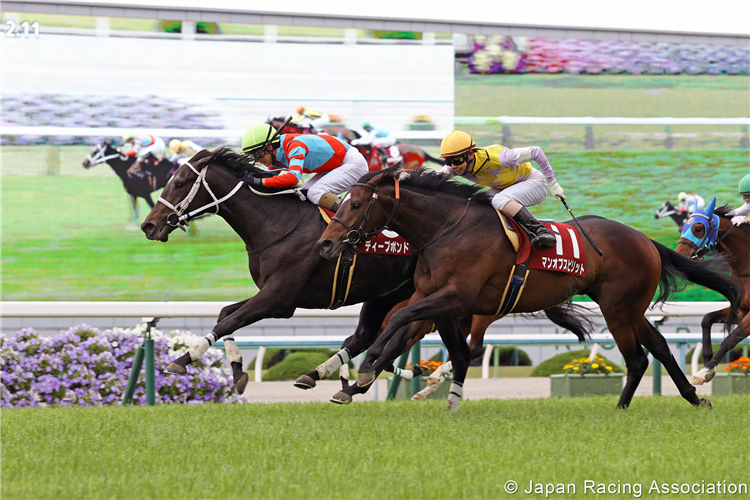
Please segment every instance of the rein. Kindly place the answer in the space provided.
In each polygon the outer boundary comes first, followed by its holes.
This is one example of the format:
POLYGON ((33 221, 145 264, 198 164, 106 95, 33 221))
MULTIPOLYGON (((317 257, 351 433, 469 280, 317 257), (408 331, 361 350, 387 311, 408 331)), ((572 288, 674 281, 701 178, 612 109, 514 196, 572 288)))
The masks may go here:
POLYGON ((420 248, 414 251, 418 253, 425 249, 428 246, 432 244, 444 236, 458 225, 465 216, 468 210, 471 199, 471 197, 469 197, 466 204, 465 208, 462 214, 453 224, 440 234, 431 240, 426 244, 420 248))
POLYGON ((106 156, 102 156, 106 150, 106 146, 100 144, 96 153, 92 158, 91 154, 87 155, 87 158, 92 166, 106 162, 110 159, 117 158, 124 158, 118 151, 118 153, 106 156))

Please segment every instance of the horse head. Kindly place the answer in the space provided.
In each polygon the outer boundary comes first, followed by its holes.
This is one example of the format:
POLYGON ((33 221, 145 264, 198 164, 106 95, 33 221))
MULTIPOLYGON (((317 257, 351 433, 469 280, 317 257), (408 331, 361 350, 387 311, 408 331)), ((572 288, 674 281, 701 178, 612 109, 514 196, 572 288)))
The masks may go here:
POLYGON ((240 174, 225 168, 208 168, 215 164, 221 164, 225 155, 242 156, 232 152, 230 148, 224 147, 212 152, 205 150, 199 152, 178 168, 166 185, 156 204, 140 227, 148 239, 166 242, 171 232, 177 228, 185 230, 191 220, 208 214, 219 213, 221 203, 229 199, 244 185, 244 181, 239 179, 240 174))
POLYGON ((269 119, 265 122, 278 130, 280 134, 308 134, 312 133, 311 128, 305 128, 301 127, 296 123, 290 122, 284 126, 287 119, 284 117, 274 117, 269 119))
POLYGON ((118 157, 118 158, 122 157, 118 149, 114 145, 113 141, 109 139, 105 139, 94 147, 92 151, 81 164, 86 170, 97 164, 103 163, 112 158, 118 157))
POLYGON ((318 241, 318 247, 323 258, 330 259, 335 257, 348 245, 354 245, 388 228, 396 213, 399 201, 399 192, 397 188, 393 196, 387 193, 391 189, 381 189, 390 186, 396 187, 402 166, 397 165, 388 169, 370 172, 362 177, 353 187, 347 199, 342 205, 318 241))
POLYGON ((714 248, 718 235, 720 224, 720 217, 714 213, 716 205, 716 198, 714 197, 706 208, 697 210, 690 216, 684 226, 679 243, 676 249, 677 253, 699 259, 705 256, 706 253, 714 248))
POLYGON ((675 207, 667 200, 658 208, 654 215, 654 219, 660 219, 664 217, 670 216, 671 214, 675 212, 675 207))

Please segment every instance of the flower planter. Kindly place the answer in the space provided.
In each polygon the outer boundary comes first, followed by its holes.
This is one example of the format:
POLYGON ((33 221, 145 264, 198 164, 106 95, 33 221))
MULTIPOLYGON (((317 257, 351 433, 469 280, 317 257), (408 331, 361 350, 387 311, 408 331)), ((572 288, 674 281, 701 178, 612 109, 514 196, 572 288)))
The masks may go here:
POLYGON ((750 376, 742 373, 717 373, 712 380, 712 395, 738 394, 750 394, 750 376))
POLYGON ((614 373, 610 374, 589 374, 585 375, 563 374, 550 375, 551 385, 551 396, 554 397, 602 395, 618 395, 622 392, 624 374, 620 373, 614 373))
MULTIPOLYGON (((407 380, 401 379, 394 400, 410 400, 412 396, 411 389, 411 381, 407 380)), ((451 377, 443 382, 436 392, 427 397, 428 400, 437 399, 447 399, 450 391, 451 377)), ((422 376, 420 382, 420 390, 426 388, 428 377, 426 376, 422 376)), ((388 378, 388 387, 390 388, 394 378, 388 378)))

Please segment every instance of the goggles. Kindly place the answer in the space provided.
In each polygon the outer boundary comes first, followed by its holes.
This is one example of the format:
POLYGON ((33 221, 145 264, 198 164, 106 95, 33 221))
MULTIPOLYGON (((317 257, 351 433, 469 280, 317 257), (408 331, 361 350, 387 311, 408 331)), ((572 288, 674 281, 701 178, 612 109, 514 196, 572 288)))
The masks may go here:
POLYGON ((464 163, 468 161, 468 154, 462 154, 460 155, 453 156, 447 157, 445 159, 445 164, 449 166, 454 165, 459 165, 464 163))

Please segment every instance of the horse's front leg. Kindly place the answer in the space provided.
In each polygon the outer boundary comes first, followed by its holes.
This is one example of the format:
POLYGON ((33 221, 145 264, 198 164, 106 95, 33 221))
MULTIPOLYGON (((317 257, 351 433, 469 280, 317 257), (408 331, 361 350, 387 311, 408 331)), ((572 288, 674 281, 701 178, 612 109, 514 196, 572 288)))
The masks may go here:
POLYGON ((381 370, 390 364, 408 342, 410 329, 401 329, 410 323, 421 320, 435 320, 436 318, 457 317, 468 314, 467 307, 474 302, 470 298, 458 293, 458 289, 451 287, 445 287, 437 292, 421 300, 422 295, 417 291, 410 300, 410 305, 394 314, 387 328, 368 352, 367 356, 360 369, 357 385, 365 385, 373 377, 371 372, 381 370), (393 335, 398 331, 400 335, 393 335))
MULTIPOLYGON (((167 366, 165 373, 182 375, 187 373, 187 365, 199 360, 212 345, 219 339, 228 336, 238 329, 269 317, 286 318, 293 316, 295 308, 295 294, 281 286, 274 286, 275 284, 268 284, 255 296, 245 301, 235 310, 218 322, 210 333, 193 346, 187 352, 167 366)), ((242 393, 249 379, 248 375, 242 371, 242 357, 234 339, 232 337, 224 339, 225 348, 233 371, 234 385, 238 392, 242 393)))
POLYGON ((370 347, 380 331, 381 325, 388 314, 403 297, 404 292, 399 290, 385 296, 363 303, 360 313, 357 327, 353 335, 347 338, 342 344, 342 349, 312 371, 299 377, 294 383, 295 387, 302 389, 309 389, 315 387, 317 381, 327 378, 337 369, 341 369, 342 388, 347 388, 348 372, 345 376, 343 371, 348 362, 370 347))
POLYGON ((702 354, 705 367, 692 376, 691 383, 694 385, 701 385, 711 380, 715 374, 715 369, 709 369, 707 366, 713 357, 713 348, 711 338, 711 330, 713 324, 725 322, 730 309, 726 308, 721 310, 710 312, 704 316, 701 323, 702 331, 702 354))
POLYGON ((721 362, 725 355, 750 334, 750 314, 747 314, 740 323, 722 342, 719 349, 712 359, 706 363, 705 367, 699 372, 699 374, 705 371, 710 375, 706 380, 710 380, 714 376, 717 365, 721 362))
POLYGON ((465 379, 471 360, 471 351, 465 340, 465 336, 461 332, 457 317, 444 317, 436 320, 436 324, 441 337, 451 356, 451 360, 453 371, 453 379, 451 384, 447 407, 448 411, 457 411, 461 400, 463 396, 463 386, 465 379))

